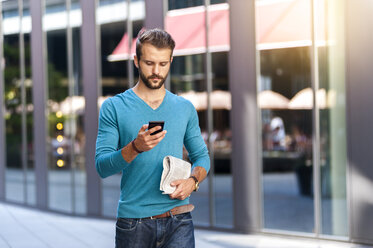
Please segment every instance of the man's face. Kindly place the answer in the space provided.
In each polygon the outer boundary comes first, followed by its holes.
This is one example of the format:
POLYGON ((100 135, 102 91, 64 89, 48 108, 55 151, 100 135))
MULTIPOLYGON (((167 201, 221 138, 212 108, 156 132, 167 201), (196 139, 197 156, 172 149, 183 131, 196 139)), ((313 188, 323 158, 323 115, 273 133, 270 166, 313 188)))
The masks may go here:
POLYGON ((170 69, 170 65, 172 60, 171 55, 171 50, 167 48, 163 48, 161 49, 157 48, 150 44, 144 44, 142 47, 142 54, 140 60, 135 56, 135 64, 139 71, 140 81, 144 83, 149 89, 157 89, 161 88, 164 84, 165 79, 166 79, 170 69))

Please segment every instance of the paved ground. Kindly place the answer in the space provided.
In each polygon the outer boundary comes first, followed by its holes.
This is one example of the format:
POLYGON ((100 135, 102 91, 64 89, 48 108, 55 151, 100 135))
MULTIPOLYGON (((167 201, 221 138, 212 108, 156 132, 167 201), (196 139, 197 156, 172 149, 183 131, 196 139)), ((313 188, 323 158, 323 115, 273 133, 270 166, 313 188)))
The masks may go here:
MULTIPOLYGON (((106 220, 89 218, 75 217, 31 209, 12 205, 4 203, 0 203, 0 248, 82 248, 86 247, 95 248, 106 248, 114 247, 114 220, 106 220)), ((202 230, 196 230, 196 248, 240 248, 244 247, 251 248, 373 248, 368 246, 355 245, 341 242, 323 241, 295 238, 288 238, 259 235, 245 235, 202 230)))
MULTIPOLYGON (((270 229, 304 232, 311 233, 314 228, 313 201, 312 197, 299 195, 297 181, 295 173, 265 173, 263 176, 263 200, 264 220, 265 228, 270 229)), ((75 179, 74 188, 72 187, 72 181, 71 172, 67 170, 60 171, 48 171, 48 207, 53 210, 66 213, 74 212, 79 214, 84 215, 86 210, 86 174, 81 171, 75 171, 74 175, 75 179), (73 188, 76 201, 72 202, 73 196, 73 188)), ((233 226, 233 208, 232 175, 223 174, 219 174, 214 177, 214 189, 215 215, 218 216, 215 221, 217 225, 224 226, 233 226)), ((121 175, 117 174, 102 180, 102 215, 108 217, 115 217, 120 193, 120 183, 121 175)), ((192 194, 190 201, 196 206, 193 215, 196 224, 204 226, 209 224, 209 177, 201 185, 199 191, 192 194)), ((6 174, 6 197, 8 201, 22 203, 24 198, 25 189, 24 185, 23 174, 22 170, 7 169, 6 174)), ((322 202, 323 206, 323 220, 322 227, 325 234, 336 234, 332 232, 332 221, 328 216, 332 216, 330 208, 331 204, 331 199, 323 198, 322 202)), ((36 201, 35 184, 35 177, 34 173, 30 172, 27 177, 27 203, 34 206, 36 201)), ((344 236, 347 232, 347 223, 339 223, 337 225, 343 229, 337 232, 338 235, 344 236)), ((338 208, 338 213, 342 216, 347 216, 346 205, 344 201, 344 208, 338 208)), ((338 218, 345 221, 348 218, 338 218)))

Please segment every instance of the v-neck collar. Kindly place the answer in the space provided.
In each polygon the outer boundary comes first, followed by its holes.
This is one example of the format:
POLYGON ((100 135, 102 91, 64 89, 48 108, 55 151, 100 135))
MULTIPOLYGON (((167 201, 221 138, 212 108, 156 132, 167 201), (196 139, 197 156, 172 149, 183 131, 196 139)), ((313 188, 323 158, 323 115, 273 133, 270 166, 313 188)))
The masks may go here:
POLYGON ((158 112, 162 107, 163 109, 163 105, 165 105, 166 100, 168 96, 168 91, 169 90, 165 89, 165 95, 163 99, 161 104, 155 109, 154 109, 140 97, 134 92, 133 88, 129 89, 130 93, 144 105, 146 106, 144 107, 153 112, 158 112))

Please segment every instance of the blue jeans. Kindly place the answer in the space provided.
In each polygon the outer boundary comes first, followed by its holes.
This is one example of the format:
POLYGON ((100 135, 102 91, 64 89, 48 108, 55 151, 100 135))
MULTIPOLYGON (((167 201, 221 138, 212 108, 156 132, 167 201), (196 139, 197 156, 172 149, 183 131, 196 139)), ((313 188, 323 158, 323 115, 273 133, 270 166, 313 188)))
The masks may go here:
POLYGON ((195 248, 194 229, 191 213, 184 213, 165 218, 155 219, 142 219, 122 218, 118 218, 116 224, 116 236, 115 240, 116 244, 116 248, 124 248, 122 247, 131 248, 195 248))

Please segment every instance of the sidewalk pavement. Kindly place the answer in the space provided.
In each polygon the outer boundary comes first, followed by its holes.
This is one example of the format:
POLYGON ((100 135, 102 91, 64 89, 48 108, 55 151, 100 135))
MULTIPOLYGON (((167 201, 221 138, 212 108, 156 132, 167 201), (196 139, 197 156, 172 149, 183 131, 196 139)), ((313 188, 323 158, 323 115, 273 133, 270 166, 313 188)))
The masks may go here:
MULTIPOLYGON (((81 217, 77 217, 54 213, 41 211, 33 209, 0 202, 0 248, 82 248, 86 247, 95 248, 107 248, 114 247, 115 225, 115 221, 81 217)), ((196 248, 241 248, 245 247, 250 248, 373 248, 369 246, 356 245, 342 242, 324 241, 310 239, 277 237, 264 235, 248 235, 202 230, 195 229, 196 248)))

